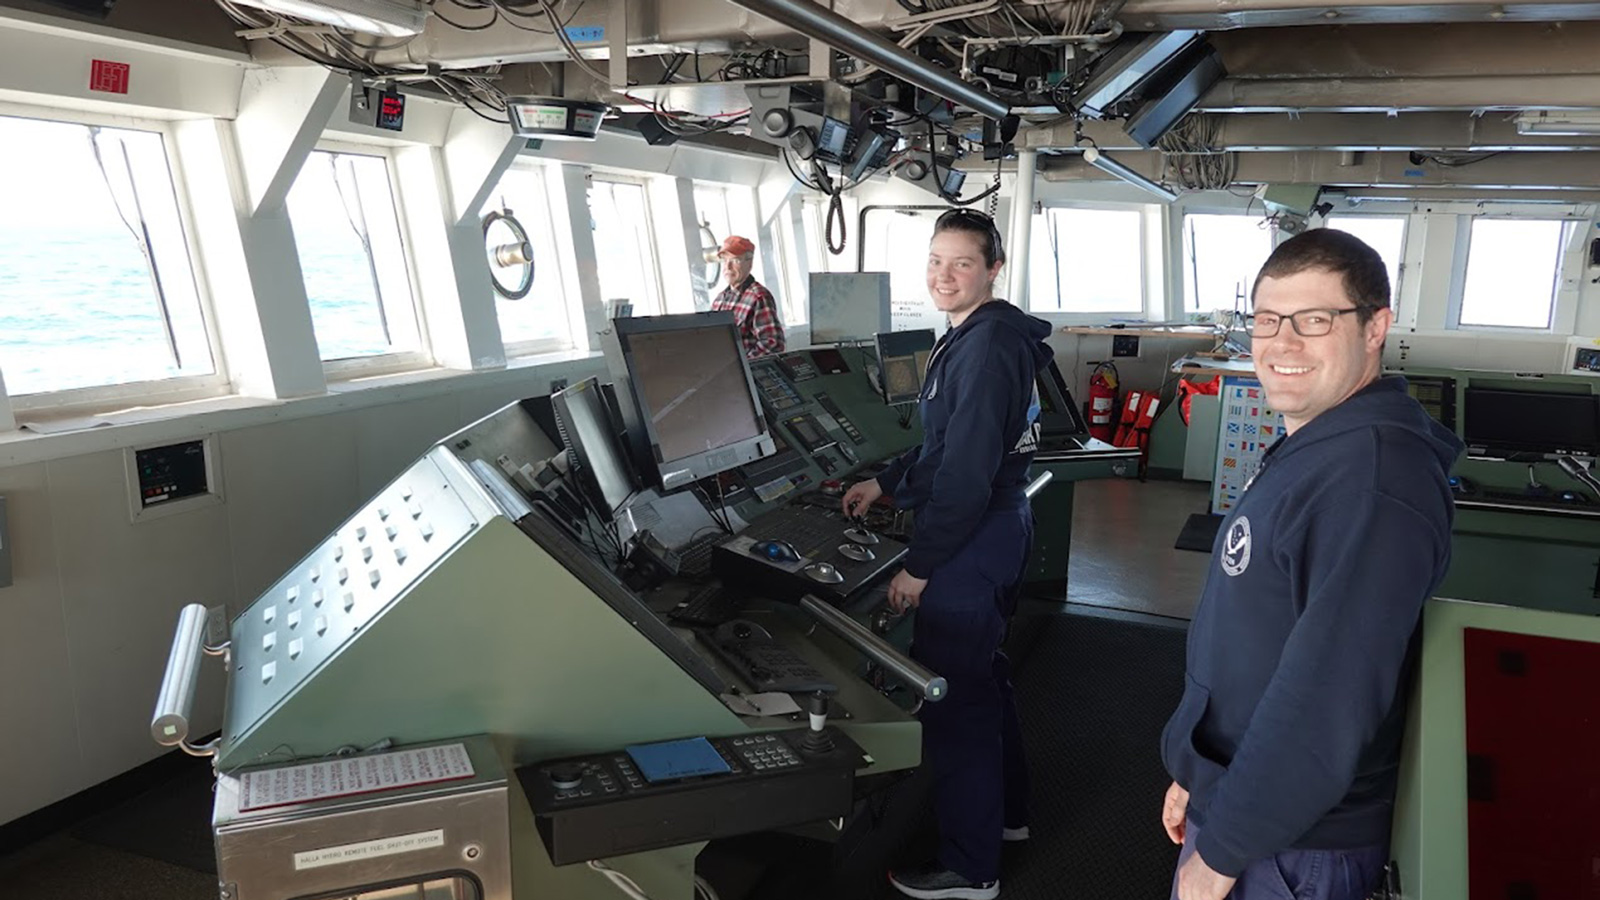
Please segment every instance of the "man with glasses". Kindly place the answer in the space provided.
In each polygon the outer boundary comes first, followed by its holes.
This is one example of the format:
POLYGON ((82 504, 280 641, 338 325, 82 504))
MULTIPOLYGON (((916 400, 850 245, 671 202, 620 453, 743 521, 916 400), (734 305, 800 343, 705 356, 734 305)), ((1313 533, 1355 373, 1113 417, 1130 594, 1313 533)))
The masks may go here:
POLYGON ((1189 634, 1185 692, 1162 737, 1163 759, 1173 779, 1162 812, 1163 827, 1181 850, 1171 895, 1178 900, 1254 900, 1292 896, 1304 900, 1361 900, 1377 887, 1387 860, 1401 742, 1421 608, 1447 572, 1454 507, 1446 477, 1464 445, 1408 396, 1403 378, 1381 376, 1381 351, 1393 319, 1385 264, 1375 251, 1348 233, 1318 228, 1279 245, 1256 278, 1250 329, 1255 367, 1270 406, 1284 415, 1285 429, 1219 530, 1207 579, 1189 634))

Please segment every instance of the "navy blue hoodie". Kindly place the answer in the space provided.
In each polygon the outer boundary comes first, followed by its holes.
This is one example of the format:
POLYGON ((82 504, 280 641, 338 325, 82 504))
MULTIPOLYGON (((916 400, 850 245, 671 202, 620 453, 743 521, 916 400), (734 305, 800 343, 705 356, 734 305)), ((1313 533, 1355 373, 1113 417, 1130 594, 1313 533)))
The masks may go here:
POLYGON ((1422 606, 1441 581, 1449 563, 1454 506, 1446 475, 1464 447, 1455 434, 1433 421, 1407 393, 1404 378, 1386 376, 1274 444, 1245 494, 1220 526, 1207 581, 1189 633, 1185 693, 1162 734, 1163 759, 1172 778, 1191 792, 1188 815, 1199 829, 1196 848, 1207 865, 1225 875, 1237 875, 1251 862, 1287 849, 1347 849, 1383 844, 1389 837, 1416 632, 1422 606))
POLYGON ((1038 402, 1034 379, 1054 355, 1044 342, 1051 325, 997 299, 975 308, 961 325, 947 332, 934 348, 919 406, 925 441, 893 462, 877 479, 880 487, 894 498, 897 507, 916 510, 915 536, 904 561, 905 570, 917 578, 926 578, 965 543, 988 510, 1021 507, 1029 469, 1038 441, 1038 402))

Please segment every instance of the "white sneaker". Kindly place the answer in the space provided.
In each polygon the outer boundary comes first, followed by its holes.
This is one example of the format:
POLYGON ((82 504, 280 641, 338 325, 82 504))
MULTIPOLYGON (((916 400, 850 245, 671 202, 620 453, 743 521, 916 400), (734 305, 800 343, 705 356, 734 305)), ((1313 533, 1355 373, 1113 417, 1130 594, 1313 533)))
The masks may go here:
POLYGON ((1016 828, 1011 828, 1007 827, 1002 829, 1002 840, 1005 842, 1020 842, 1029 840, 1031 835, 1029 826, 1024 825, 1016 828))

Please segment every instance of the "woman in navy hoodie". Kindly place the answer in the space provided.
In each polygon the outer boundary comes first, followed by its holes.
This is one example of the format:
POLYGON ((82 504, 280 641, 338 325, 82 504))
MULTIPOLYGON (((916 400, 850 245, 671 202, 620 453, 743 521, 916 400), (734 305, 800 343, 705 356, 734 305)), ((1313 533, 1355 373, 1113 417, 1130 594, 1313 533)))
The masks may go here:
POLYGON ((1006 257, 993 219, 981 213, 958 208, 939 217, 930 246, 926 277, 931 299, 949 317, 950 329, 934 347, 919 404, 925 442, 896 460, 875 479, 854 484, 842 499, 846 514, 854 514, 888 493, 899 508, 915 510, 916 531, 902 569, 889 584, 889 602, 897 611, 916 606, 912 656, 949 681, 948 699, 922 707, 924 757, 934 773, 936 814, 941 835, 938 859, 924 866, 891 872, 890 880, 901 893, 925 900, 988 900, 997 896, 1001 840, 1027 838, 1027 775, 1009 677, 1009 663, 1000 648, 1015 603, 1034 529, 1024 489, 1037 443, 1038 403, 1034 380, 1053 354, 1044 343, 1050 325, 994 297, 993 286, 1006 257))

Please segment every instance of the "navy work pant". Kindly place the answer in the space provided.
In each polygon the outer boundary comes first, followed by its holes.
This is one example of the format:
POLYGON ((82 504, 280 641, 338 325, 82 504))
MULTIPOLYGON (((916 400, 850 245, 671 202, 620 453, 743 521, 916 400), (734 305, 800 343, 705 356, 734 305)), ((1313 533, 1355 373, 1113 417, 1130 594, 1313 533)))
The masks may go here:
MULTIPOLYGON (((1378 845, 1373 847, 1345 850, 1285 850, 1267 858, 1254 861, 1240 874, 1235 885, 1228 895, 1228 900, 1364 900, 1380 886, 1388 854, 1387 846, 1378 845)), ((1177 864, 1180 870, 1193 854, 1199 830, 1190 823, 1185 831, 1185 841, 1177 864)), ((1175 873, 1171 900, 1177 900, 1177 881, 1175 873)))
POLYGON ((1009 661, 1000 649, 1010 617, 1014 611, 1033 534, 1032 512, 1024 504, 1020 508, 988 512, 964 547, 931 573, 916 612, 911 656, 948 681, 947 698, 922 705, 923 757, 933 774, 935 811, 940 833, 939 863, 975 883, 998 879, 1003 828, 1027 825, 1028 776, 1009 674, 1009 661))

